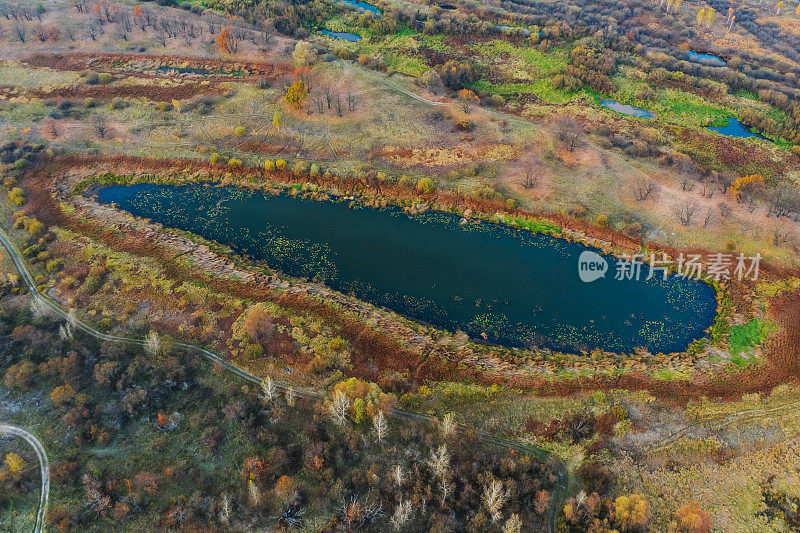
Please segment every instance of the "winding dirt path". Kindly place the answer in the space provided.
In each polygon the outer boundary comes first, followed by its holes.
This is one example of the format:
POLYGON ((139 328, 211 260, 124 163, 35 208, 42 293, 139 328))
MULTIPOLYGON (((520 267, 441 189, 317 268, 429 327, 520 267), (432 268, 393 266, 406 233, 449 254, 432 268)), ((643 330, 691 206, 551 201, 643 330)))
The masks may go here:
POLYGON ((45 522, 49 500, 49 489, 50 485, 49 470, 49 461, 45 449, 39 440, 32 434, 20 427, 6 424, 0 424, 0 434, 15 436, 22 438, 33 448, 37 456, 39 462, 41 474, 41 491, 38 510, 34 529, 34 533, 43 533, 45 530, 45 522))

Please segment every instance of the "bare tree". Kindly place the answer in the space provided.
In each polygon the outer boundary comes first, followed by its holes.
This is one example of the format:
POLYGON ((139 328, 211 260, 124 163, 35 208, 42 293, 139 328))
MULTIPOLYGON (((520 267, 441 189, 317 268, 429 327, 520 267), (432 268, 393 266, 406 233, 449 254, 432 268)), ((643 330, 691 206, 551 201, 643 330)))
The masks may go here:
POLYGON ((791 230, 783 223, 779 222, 773 226, 772 233, 772 242, 774 246, 779 246, 785 243, 789 240, 791 234, 791 230))
POLYGON ((341 390, 337 390, 334 396, 334 398, 330 405, 331 416, 334 422, 340 425, 344 425, 348 416, 350 405, 350 399, 348 395, 341 390))
POLYGON ((59 131, 56 119, 51 118, 46 120, 43 126, 42 130, 47 133, 53 138, 57 138, 59 135, 59 131))
POLYGON ((433 451, 429 460, 428 461, 428 465, 436 476, 436 477, 443 478, 447 476, 450 464, 450 456, 448 451, 446 445, 441 445, 437 450, 433 451))
POLYGON ((325 108, 325 102, 324 97, 319 91, 313 92, 312 99, 316 105, 318 114, 324 114, 325 108))
POLYGON ((27 35, 27 30, 25 26, 17 22, 13 26, 13 34, 21 43, 25 43, 27 35))
POLYGON ((704 217, 703 224, 703 228, 707 228, 710 224, 713 218, 713 211, 712 209, 708 209, 704 217))
POLYGON ((522 530, 523 523, 517 514, 512 514, 506 522, 503 527, 502 533, 520 533, 522 530))
POLYGON ((65 33, 67 36, 71 41, 75 41, 76 39, 76 29, 74 25, 70 24, 66 24, 63 28, 65 33))
POLYGON ((405 480, 405 473, 403 467, 398 463, 392 471, 392 479, 397 486, 400 487, 402 486, 405 480))
POLYGON ((637 201, 644 201, 651 197, 656 191, 657 187, 656 183, 649 179, 650 178, 640 177, 635 184, 635 196, 637 201))
POLYGON ((264 400, 268 402, 272 402, 277 396, 277 389, 271 377, 267 377, 266 379, 262 381, 260 385, 262 390, 264 400))
POLYGON ((571 152, 574 150, 578 142, 580 134, 582 133, 582 128, 572 117, 566 116, 560 116, 556 123, 556 130, 559 139, 567 150, 571 152))
POLYGON ((126 12, 120 16, 119 21, 119 33, 122 38, 126 41, 129 34, 132 30, 132 23, 130 17, 126 12))
POLYGON ((694 178, 686 174, 683 174, 680 179, 680 183, 683 191, 692 191, 697 183, 694 178))
POLYGON ((705 177, 702 181, 702 186, 701 193, 703 197, 711 199, 716 191, 713 179, 709 178, 710 177, 705 177))
POLYGON ((147 16, 144 10, 142 10, 138 17, 134 17, 134 23, 139 27, 142 32, 146 31, 147 21, 147 16))
POLYGON ((358 102, 358 98, 357 95, 352 94, 348 94, 347 99, 348 109, 350 112, 354 112, 356 108, 358 102))
POLYGON ((736 177, 730 172, 722 172, 717 175, 716 180, 720 187, 720 193, 725 194, 734 181, 736 177))
POLYGON ((388 425, 385 418, 383 411, 379 410, 377 414, 373 418, 373 425, 379 442, 383 442, 383 441, 388 431, 388 425))
POLYGON ((157 356, 160 350, 161 344, 161 340, 159 336, 156 332, 151 330, 145 340, 145 350, 149 357, 153 358, 157 356))
POLYGON ((699 209, 699 207, 695 202, 682 204, 676 212, 678 219, 682 225, 687 227, 691 225, 695 215, 699 209))
POLYGON ((784 182, 768 190, 767 197, 769 208, 768 214, 778 217, 787 217, 792 213, 796 213, 800 211, 800 191, 796 186, 784 182))
POLYGON ((96 41, 98 36, 102 34, 103 30, 97 25, 93 23, 88 25, 86 32, 87 36, 93 41, 96 41))
POLYGON ((105 139, 105 138, 109 131, 108 120, 105 115, 98 115, 95 119, 93 125, 94 129, 97 134, 101 139, 105 139))
POLYGON ((441 426, 442 437, 445 439, 449 438, 455 432, 456 426, 454 417, 452 413, 448 413, 444 415, 441 421, 441 426))
POLYGON ((534 175, 533 171, 530 166, 525 166, 525 179, 523 184, 523 188, 528 189, 532 189, 537 187, 539 181, 538 176, 534 175))
POLYGON ((339 117, 343 117, 343 109, 342 105, 341 96, 337 94, 336 101, 336 112, 339 117))
POLYGON ((115 18, 115 13, 110 3, 103 3, 102 10, 105 17, 106 21, 110 23, 114 22, 115 18))
POLYGON ((332 94, 330 89, 331 88, 327 86, 323 88, 324 95, 327 105, 327 107, 330 111, 332 104, 332 94))
POLYGON ((391 518, 391 523, 395 530, 399 531, 411 520, 412 512, 411 501, 400 499, 391 518))
POLYGON ((510 494, 508 490, 504 490, 503 483, 497 479, 493 479, 484 489, 483 499, 487 510, 491 516, 492 522, 497 522, 502 516, 502 508, 505 502, 508 498, 510 494))

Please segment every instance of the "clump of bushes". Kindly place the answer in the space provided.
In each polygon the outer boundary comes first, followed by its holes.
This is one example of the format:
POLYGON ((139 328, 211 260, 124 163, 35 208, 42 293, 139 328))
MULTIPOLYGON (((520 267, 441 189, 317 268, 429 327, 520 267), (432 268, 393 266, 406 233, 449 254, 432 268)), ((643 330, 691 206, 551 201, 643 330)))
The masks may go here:
POLYGON ((428 177, 423 177, 418 180, 417 185, 417 190, 424 194, 429 194, 434 191, 436 187, 432 179, 428 177))
POLYGON ((8 194, 8 199, 16 205, 24 205, 26 197, 24 190, 18 187, 13 187, 8 194))

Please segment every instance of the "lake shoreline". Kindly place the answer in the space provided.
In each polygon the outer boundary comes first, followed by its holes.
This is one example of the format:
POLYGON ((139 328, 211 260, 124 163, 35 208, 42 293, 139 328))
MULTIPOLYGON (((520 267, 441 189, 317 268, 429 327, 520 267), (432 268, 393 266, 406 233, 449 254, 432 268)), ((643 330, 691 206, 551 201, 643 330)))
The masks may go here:
MULTIPOLYGON (((540 232, 571 242, 579 243, 618 258, 624 251, 614 247, 607 242, 588 237, 568 228, 557 232, 534 225, 533 229, 524 223, 526 219, 520 220, 521 224, 514 218, 509 219, 511 215, 497 211, 476 211, 468 208, 460 212, 437 202, 445 191, 426 202, 413 201, 409 202, 395 196, 386 195, 387 185, 383 186, 383 195, 371 196, 364 194, 349 194, 340 186, 326 187, 306 182, 301 184, 294 180, 242 181, 220 180, 210 175, 202 182, 208 186, 233 185, 242 190, 267 192, 272 195, 283 194, 296 195, 319 201, 327 201, 332 199, 351 202, 351 206, 378 207, 395 206, 412 215, 432 210, 447 213, 467 216, 466 220, 475 221, 479 220, 518 230, 524 229, 536 233, 540 232)), ((187 184, 192 182, 170 179, 164 180, 163 177, 141 175, 136 177, 132 176, 117 176, 103 179, 109 184, 154 183, 187 184)), ((702 280, 713 288, 716 295, 717 305, 715 318, 705 331, 705 335, 699 341, 699 348, 708 344, 711 331, 715 328, 715 324, 726 318, 721 314, 723 293, 719 284, 711 283, 707 280, 702 280)), ((95 176, 83 180, 78 188, 84 187, 88 182, 97 181, 95 176)), ((473 340, 480 343, 486 342, 479 338, 473 340)), ((530 217, 533 215, 525 214, 519 216, 530 217)), ((548 220, 538 217, 533 220, 548 220)), ((684 353, 685 350, 669 353, 684 353)), ((419 319, 410 319, 419 323, 419 319)), ((688 349, 695 350, 691 345, 688 349)))

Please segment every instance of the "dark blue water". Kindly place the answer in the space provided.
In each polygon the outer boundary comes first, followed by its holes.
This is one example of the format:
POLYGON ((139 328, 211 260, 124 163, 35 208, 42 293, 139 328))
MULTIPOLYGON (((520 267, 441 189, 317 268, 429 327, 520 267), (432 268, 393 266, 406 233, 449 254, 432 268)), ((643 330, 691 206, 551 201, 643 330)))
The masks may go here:
POLYGON ((358 0, 341 0, 343 3, 355 8, 367 11, 372 13, 378 17, 381 17, 382 15, 381 11, 376 7, 368 3, 358 0))
POLYGON ((655 118, 656 114, 647 110, 634 106, 621 103, 615 100, 607 99, 600 100, 601 105, 620 113, 631 116, 645 118, 655 118))
POLYGON ((690 61, 707 65, 712 66, 717 66, 721 67, 726 65, 726 61, 719 57, 711 54, 694 52, 695 51, 688 51, 688 57, 690 61))
POLYGON ((360 36, 352 33, 344 32, 332 32, 328 30, 322 29, 321 32, 326 35, 351 42, 358 42, 361 38, 360 36))
POLYGON ((542 346, 564 351, 598 348, 621 353, 642 345, 654 352, 682 351, 693 339, 702 337, 715 316, 716 304, 713 288, 703 283, 672 276, 665 280, 659 278, 620 281, 613 279, 618 261, 608 256, 609 274, 589 284, 578 279, 578 255, 588 247, 561 239, 489 223, 461 225, 457 216, 435 212, 409 216, 399 209, 348 208, 347 202, 306 200, 288 196, 272 196, 231 187, 144 185, 106 187, 97 194, 101 202, 112 202, 134 214, 217 241, 289 275, 323 281, 330 287, 408 316, 453 331, 460 328, 471 336, 510 346, 542 346))
POLYGON ((763 136, 752 132, 746 128, 736 119, 736 118, 728 118, 728 124, 723 127, 708 127, 707 129, 718 132, 719 133, 728 136, 743 138, 754 137, 762 139, 767 139, 763 136))

